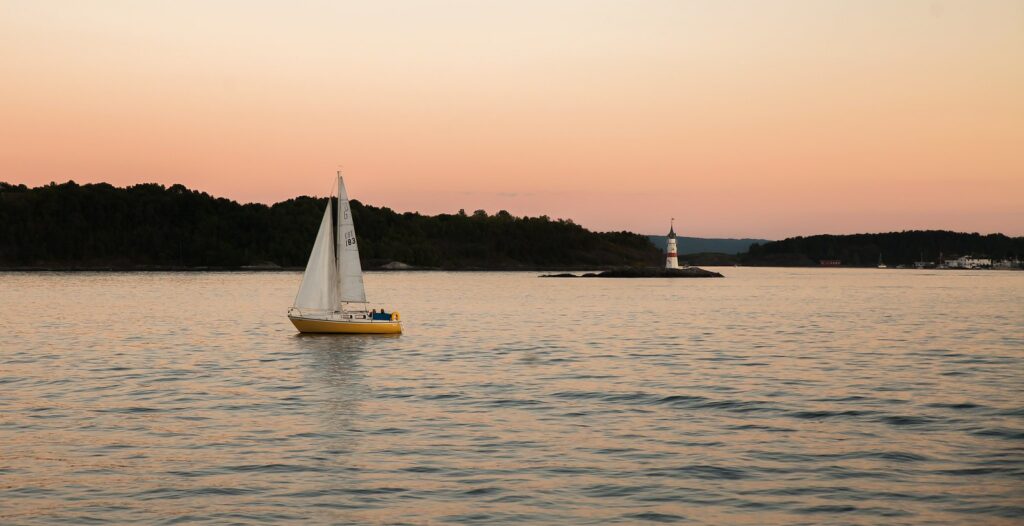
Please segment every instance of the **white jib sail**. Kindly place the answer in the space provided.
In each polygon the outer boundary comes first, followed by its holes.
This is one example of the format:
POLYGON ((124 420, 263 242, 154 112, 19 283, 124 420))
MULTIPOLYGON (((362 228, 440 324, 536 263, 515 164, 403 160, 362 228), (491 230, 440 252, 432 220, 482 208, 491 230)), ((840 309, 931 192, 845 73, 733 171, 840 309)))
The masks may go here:
POLYGON ((294 306, 300 309, 327 311, 333 311, 337 309, 340 301, 338 287, 338 275, 335 263, 335 253, 333 225, 330 199, 329 201, 304 273, 302 282, 294 302, 294 306))
POLYGON ((366 298, 355 230, 346 189, 340 172, 338 178, 338 234, 337 238, 338 246, 338 274, 340 278, 340 300, 344 302, 366 302, 366 298))

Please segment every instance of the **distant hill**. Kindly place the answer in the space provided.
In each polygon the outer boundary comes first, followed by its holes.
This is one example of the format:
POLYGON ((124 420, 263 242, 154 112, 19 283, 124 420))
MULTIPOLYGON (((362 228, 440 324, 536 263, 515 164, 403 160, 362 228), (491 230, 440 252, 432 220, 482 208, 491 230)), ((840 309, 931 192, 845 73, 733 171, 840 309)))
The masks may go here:
MULTIPOLYGON (((80 185, 70 182, 32 188, 0 182, 0 267, 94 268, 283 266, 304 267, 328 198, 298 197, 269 206, 261 204, 241 204, 176 185, 141 184, 119 189, 106 183, 80 185)), ((568 220, 539 217, 515 217, 504 211, 491 215, 483 211, 429 216, 367 205, 351 201, 364 268, 373 268, 396 260, 416 267, 497 269, 502 268, 573 268, 646 265, 659 264, 662 254, 645 236, 626 232, 592 232, 568 220)))
POLYGON ((804 237, 797 237, 751 246, 749 252, 740 256, 741 263, 745 265, 766 266, 818 266, 821 260, 839 260, 843 266, 876 266, 880 259, 889 266, 912 265, 917 260, 932 262, 939 260, 940 253, 945 259, 963 255, 986 256, 997 259, 1024 257, 1024 237, 1011 237, 1001 234, 962 233, 947 231, 904 231, 885 233, 845 235, 819 235, 804 237))
MULTIPOLYGON (((687 237, 679 236, 677 240, 677 247, 680 255, 711 253, 730 254, 734 255, 746 252, 753 243, 769 243, 769 240, 757 239, 706 238, 687 237)), ((667 236, 647 235, 653 245, 664 250, 667 240, 667 236)))

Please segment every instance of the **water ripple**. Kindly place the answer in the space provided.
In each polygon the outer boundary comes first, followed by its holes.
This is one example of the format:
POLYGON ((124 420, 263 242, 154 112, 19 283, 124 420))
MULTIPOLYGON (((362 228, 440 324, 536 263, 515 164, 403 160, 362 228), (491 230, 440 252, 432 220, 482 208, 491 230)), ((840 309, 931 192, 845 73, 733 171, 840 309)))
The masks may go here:
POLYGON ((542 281, 527 273, 367 273, 367 289, 403 312, 407 332, 398 338, 297 335, 283 316, 299 281, 299 273, 14 273, 0 274, 0 319, 9 320, 0 342, 0 524, 386 523, 611 524, 659 523, 742 524, 1011 524, 1024 515, 1020 496, 1024 481, 1024 356, 1020 352, 1024 289, 1023 273, 987 273, 984 280, 956 279, 969 274, 736 268, 714 282, 542 281))

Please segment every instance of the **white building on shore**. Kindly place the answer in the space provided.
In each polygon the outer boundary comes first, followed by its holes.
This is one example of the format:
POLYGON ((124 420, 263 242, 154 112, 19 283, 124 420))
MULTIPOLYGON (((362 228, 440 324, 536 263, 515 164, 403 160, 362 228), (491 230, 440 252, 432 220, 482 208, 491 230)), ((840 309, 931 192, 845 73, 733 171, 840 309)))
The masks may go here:
POLYGON ((944 265, 948 268, 957 269, 971 269, 992 268, 992 260, 989 258, 976 258, 969 255, 967 256, 962 256, 956 259, 948 259, 944 261, 944 265))
POLYGON ((991 264, 993 269, 1005 270, 1009 270, 1024 269, 1024 262, 1016 258, 1012 259, 1006 258, 1006 259, 995 261, 991 264))

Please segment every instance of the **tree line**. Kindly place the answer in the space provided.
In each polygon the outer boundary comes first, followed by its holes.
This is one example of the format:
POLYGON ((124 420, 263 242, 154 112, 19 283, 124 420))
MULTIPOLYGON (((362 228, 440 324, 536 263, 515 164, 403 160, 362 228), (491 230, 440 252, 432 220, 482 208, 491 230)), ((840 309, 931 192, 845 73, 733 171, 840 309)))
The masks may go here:
MULTIPOLYGON (((0 182, 0 267, 89 268, 192 267, 239 267, 251 265, 305 266, 328 198, 300 197, 273 204, 242 204, 177 185, 142 184, 121 188, 104 183, 79 185, 72 181, 32 188, 0 182)), ((492 215, 482 210, 430 216, 412 212, 401 213, 351 200, 364 269, 396 261, 419 267, 454 269, 662 266, 665 248, 653 245, 646 236, 625 232, 591 232, 569 220, 541 217, 516 217, 503 210, 492 215)), ((840 260, 844 266, 875 266, 881 260, 891 267, 964 255, 987 256, 995 259, 1024 258, 1024 237, 944 231, 908 231, 872 234, 817 235, 751 245, 748 252, 734 256, 707 254, 682 257, 695 264, 739 264, 763 266, 818 266, 821 260, 840 260)))
POLYGON ((949 231, 904 231, 886 233, 843 235, 817 235, 805 237, 795 237, 773 242, 752 245, 746 254, 740 254, 740 262, 745 265, 766 266, 818 266, 822 260, 838 260, 845 266, 875 266, 881 261, 890 266, 903 265, 910 266, 919 261, 936 263, 940 258, 949 259, 964 255, 985 256, 995 259, 1024 258, 1024 237, 1011 237, 1001 234, 960 233, 949 231))
MULTIPOLYGON (((304 267, 328 198, 300 197, 269 205, 254 203, 242 204, 177 185, 141 184, 120 188, 105 183, 80 185, 72 181, 32 188, 0 182, 0 267, 105 268, 170 267, 235 267, 272 264, 287 267, 304 267)), ((372 268, 396 260, 413 266, 451 269, 492 268, 640 266, 656 264, 663 255, 645 236, 626 232, 591 232, 569 220, 540 217, 515 217, 504 210, 492 215, 482 210, 432 216, 411 212, 401 213, 351 200, 351 206, 364 268, 372 268)))

